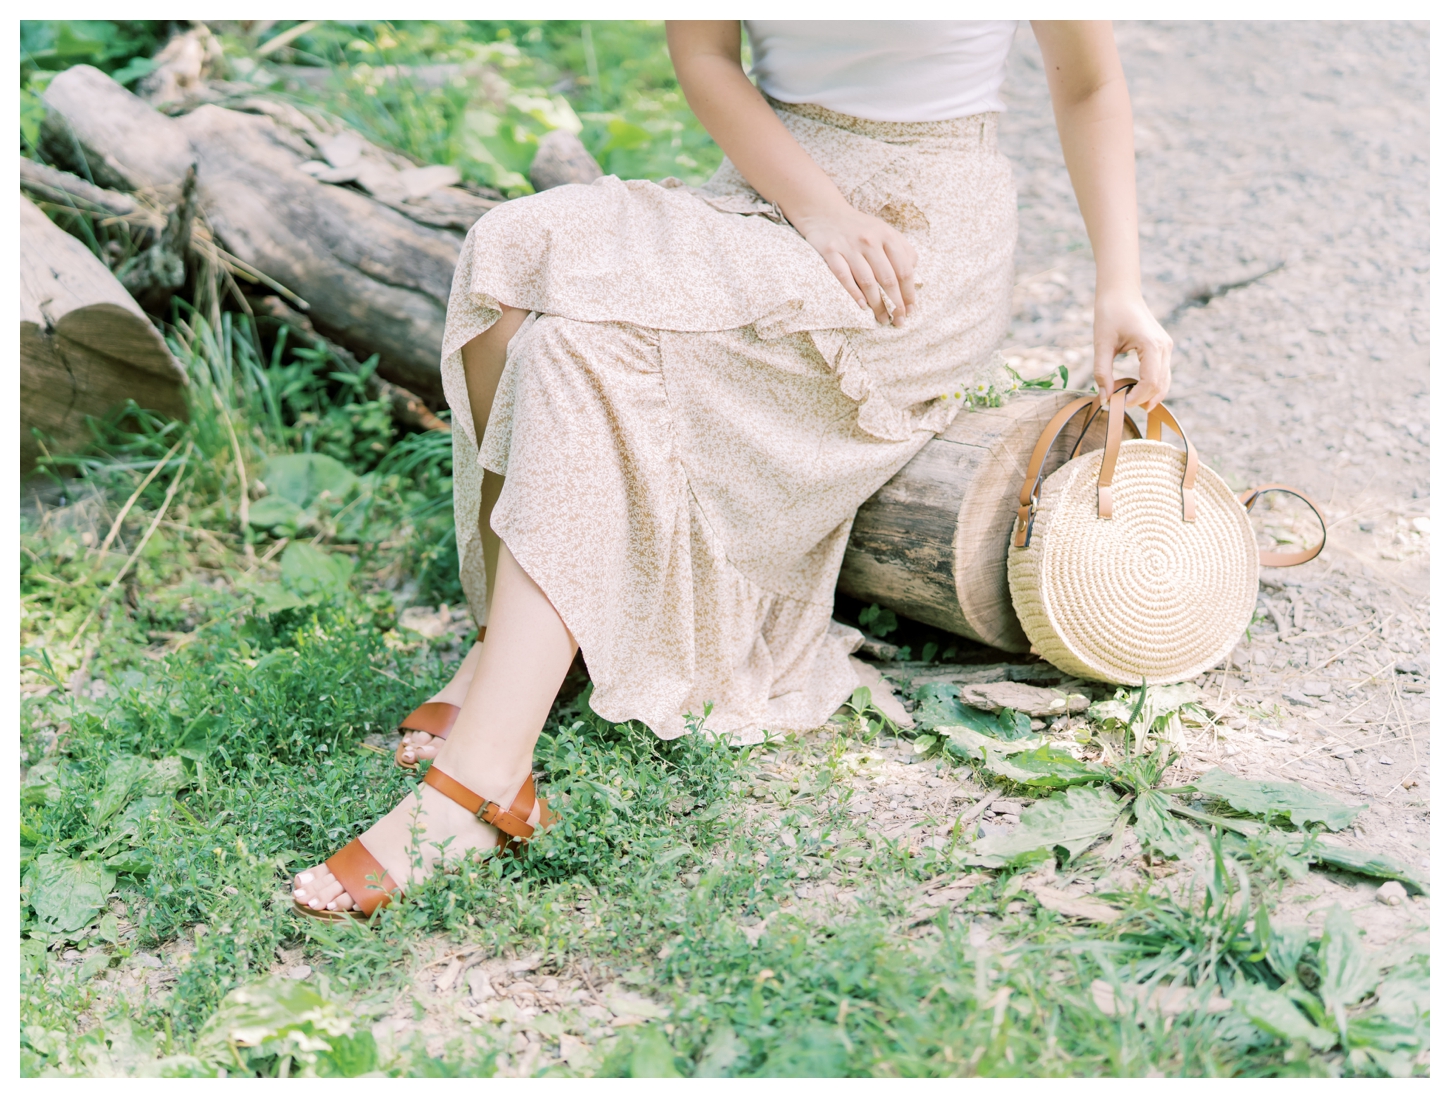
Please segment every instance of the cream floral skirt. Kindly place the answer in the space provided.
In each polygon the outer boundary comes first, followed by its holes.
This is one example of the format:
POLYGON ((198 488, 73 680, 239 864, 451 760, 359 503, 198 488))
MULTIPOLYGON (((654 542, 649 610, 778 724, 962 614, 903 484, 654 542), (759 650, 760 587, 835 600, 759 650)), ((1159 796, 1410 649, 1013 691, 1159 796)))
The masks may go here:
POLYGON ((857 684, 848 660, 861 634, 831 620, 834 587, 856 509, 953 418, 971 388, 1001 382, 998 349, 1010 312, 1017 207, 1010 166, 997 150, 995 113, 933 123, 873 123, 814 106, 773 104, 783 122, 854 206, 903 230, 918 248, 918 313, 901 329, 881 325, 856 305, 812 247, 727 162, 703 188, 604 177, 593 184, 564 186, 497 207, 472 227, 454 277, 443 349, 442 374, 453 417, 455 511, 463 586, 476 620, 485 622, 487 591, 478 521, 484 469, 506 478, 491 526, 551 601, 582 648, 594 686, 592 709, 610 721, 638 719, 663 738, 675 738, 710 705, 705 730, 738 743, 760 742, 766 732, 813 728, 823 724, 857 684), (475 439, 460 349, 499 319, 501 302, 531 312, 513 340, 483 440, 475 439))

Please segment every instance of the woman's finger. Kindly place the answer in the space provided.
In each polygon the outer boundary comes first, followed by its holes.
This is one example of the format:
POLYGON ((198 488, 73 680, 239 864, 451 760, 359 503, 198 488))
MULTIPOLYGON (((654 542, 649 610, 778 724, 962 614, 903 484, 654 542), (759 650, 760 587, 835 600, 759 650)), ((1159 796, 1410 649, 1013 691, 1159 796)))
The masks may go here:
POLYGON ((1112 342, 1102 339, 1094 339, 1094 356, 1093 377, 1098 390, 1099 406, 1106 406, 1111 392, 1114 379, 1114 370, 1113 366, 1117 351, 1116 345, 1112 342))
POLYGON ((1169 357, 1171 353, 1171 341, 1166 342, 1151 339, 1142 341, 1136 349, 1140 360, 1140 383, 1135 388, 1131 403, 1142 406, 1149 412, 1166 397, 1169 385, 1169 357))
POLYGON ((869 311, 871 307, 858 286, 856 279, 848 262, 842 254, 834 253, 822 256, 828 267, 847 291, 862 309, 869 311))
POLYGON ((884 246, 885 253, 893 268, 900 288, 900 294, 908 316, 914 313, 916 300, 915 279, 916 251, 907 240, 899 240, 887 240, 884 246))
POLYGON ((883 322, 888 319, 881 292, 870 264, 860 255, 849 256, 852 273, 868 304, 878 321, 883 322))
POLYGON ((905 323, 905 304, 896 272, 885 251, 881 249, 876 249, 867 253, 866 257, 881 288, 884 296, 890 304, 890 319, 895 326, 900 327, 905 323))

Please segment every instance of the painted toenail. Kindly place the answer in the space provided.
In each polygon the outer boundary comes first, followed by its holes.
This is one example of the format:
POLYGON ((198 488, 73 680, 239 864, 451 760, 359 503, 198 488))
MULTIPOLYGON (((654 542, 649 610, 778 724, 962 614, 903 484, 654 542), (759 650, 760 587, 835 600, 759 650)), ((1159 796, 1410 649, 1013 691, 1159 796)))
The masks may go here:
POLYGON ((323 907, 322 901, 318 898, 315 897, 309 901, 309 905, 315 910, 321 910, 323 907))
POLYGON ((314 879, 314 875, 310 872, 305 872, 300 875, 298 879, 301 884, 305 884, 309 883, 314 879))

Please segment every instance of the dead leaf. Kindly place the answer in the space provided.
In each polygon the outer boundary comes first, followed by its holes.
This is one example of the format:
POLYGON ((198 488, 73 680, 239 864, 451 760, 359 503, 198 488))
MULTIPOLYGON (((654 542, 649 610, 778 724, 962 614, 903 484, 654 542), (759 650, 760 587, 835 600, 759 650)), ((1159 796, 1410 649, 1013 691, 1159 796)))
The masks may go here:
POLYGON ((560 1036, 560 1057, 574 1069, 579 1070, 586 1066, 590 1057, 590 1047, 577 1037, 566 1032, 560 1036))
POLYGON ((1059 914, 1095 922, 1110 922, 1116 920, 1121 913, 1118 909, 1099 900, 1061 890, 1045 884, 1034 884, 1030 889, 1040 905, 1059 914))
MULTIPOLYGON (((1181 986, 1175 987, 1156 985, 1126 985, 1118 992, 1105 980, 1097 979, 1092 982, 1091 991, 1095 1006, 1110 1017, 1128 1013, 1133 1002, 1146 1010, 1172 1017, 1191 1009, 1190 997, 1195 994, 1195 989, 1181 986)), ((1222 1013, 1230 1009, 1231 1004, 1227 999, 1211 994, 1199 1012, 1204 1013, 1222 1013)))
MULTIPOLYGON (((604 1004, 621 1019, 634 1018, 641 1019, 663 1019, 669 1016, 669 1009, 651 1000, 629 993, 616 991, 607 993, 604 998, 604 1004)), ((621 1020, 615 1020, 615 1026, 621 1025, 621 1020)))
POLYGON ((455 958, 449 962, 447 966, 435 981, 435 987, 438 992, 445 992, 452 988, 463 968, 462 960, 455 958))
POLYGON ((488 974, 482 966, 477 966, 469 970, 467 980, 471 997, 476 1000, 482 1000, 496 997, 497 993, 493 987, 488 974))
POLYGON ((1025 713, 1033 717, 1052 717, 1083 712, 1087 710, 1090 701, 1085 695, 1064 690, 1032 686, 1024 683, 1004 681, 994 683, 967 685, 962 688, 961 696, 964 703, 975 708, 994 711, 1005 708, 1025 713))

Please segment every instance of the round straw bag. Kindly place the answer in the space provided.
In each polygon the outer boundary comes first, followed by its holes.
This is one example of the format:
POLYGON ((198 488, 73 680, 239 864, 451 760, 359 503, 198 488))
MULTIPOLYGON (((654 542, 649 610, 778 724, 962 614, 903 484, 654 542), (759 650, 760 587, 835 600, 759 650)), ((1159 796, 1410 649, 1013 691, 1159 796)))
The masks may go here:
POLYGON ((1200 464, 1194 447, 1168 409, 1160 404, 1147 415, 1147 438, 1123 440, 1128 382, 1121 382, 1110 398, 1106 444, 1102 451, 1075 456, 1044 481, 1042 465, 1054 441, 1073 417, 1097 402, 1090 396, 1063 408, 1048 425, 1036 446, 1024 483, 1007 564, 1013 606, 1034 650, 1060 669, 1085 678, 1127 685, 1178 683, 1215 666, 1229 655, 1251 620, 1256 600, 1260 565, 1283 566, 1313 560, 1325 543, 1299 553, 1259 552, 1247 511, 1264 491, 1287 491, 1304 500, 1325 527, 1320 510, 1301 493, 1279 485, 1265 485, 1237 497, 1218 475, 1200 464), (1186 453, 1160 440, 1164 423, 1184 440, 1186 453))

